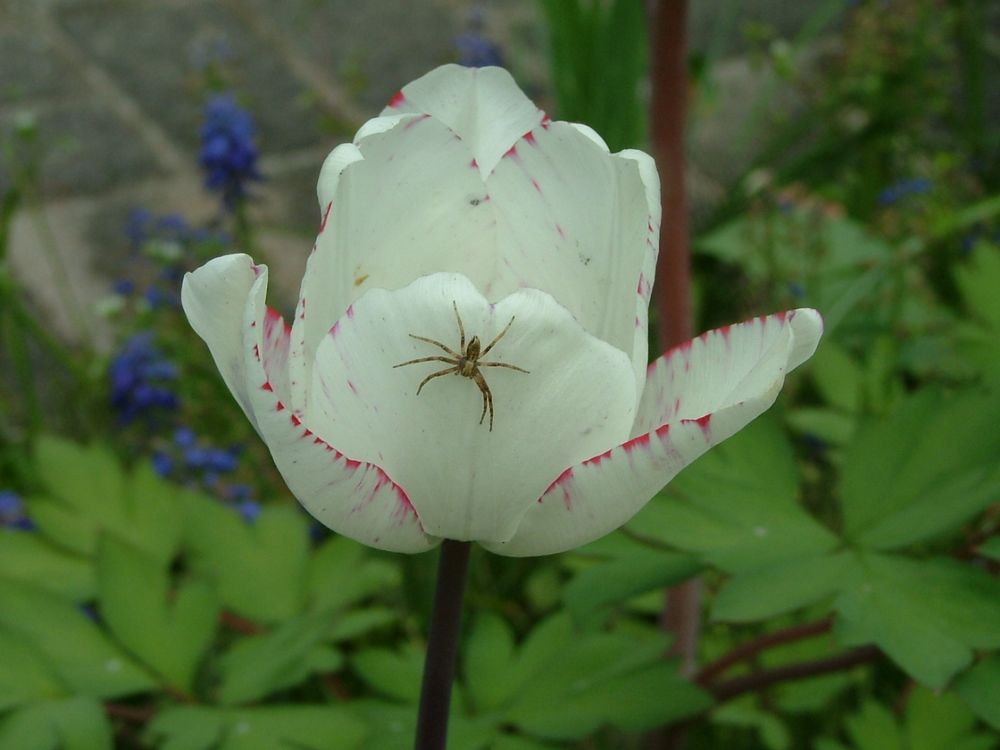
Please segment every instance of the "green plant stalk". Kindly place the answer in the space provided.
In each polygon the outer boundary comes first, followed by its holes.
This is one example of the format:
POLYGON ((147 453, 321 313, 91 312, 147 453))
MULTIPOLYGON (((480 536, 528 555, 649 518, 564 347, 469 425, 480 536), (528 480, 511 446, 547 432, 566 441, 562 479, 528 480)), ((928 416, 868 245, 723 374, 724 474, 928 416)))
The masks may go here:
POLYGON ((446 746, 451 690, 454 677, 464 592, 466 582, 471 543, 445 540, 440 547, 437 582, 430 625, 428 646, 425 661, 415 744, 415 750, 443 750, 446 746))

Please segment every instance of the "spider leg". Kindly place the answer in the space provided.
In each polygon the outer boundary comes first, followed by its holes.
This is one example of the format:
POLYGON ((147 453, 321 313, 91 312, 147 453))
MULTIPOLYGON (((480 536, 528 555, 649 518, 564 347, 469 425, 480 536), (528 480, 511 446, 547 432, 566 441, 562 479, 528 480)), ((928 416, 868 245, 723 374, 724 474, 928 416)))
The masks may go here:
POLYGON ((490 389, 485 379, 482 374, 476 371, 472 377, 482 394, 483 398, 483 408, 480 421, 481 425, 484 420, 488 409, 490 418, 489 425, 489 430, 492 431, 494 412, 492 396, 490 389))
POLYGON ((453 351, 442 343, 432 339, 412 334, 408 334, 411 338, 431 344, 440 348, 457 359, 461 356, 453 351))
POLYGON ((420 383, 416 392, 417 396, 425 384, 435 378, 460 371, 458 367, 452 367, 433 373, 429 375, 420 383))
POLYGON ((404 366, 418 363, 438 361, 453 365, 456 365, 456 360, 451 359, 440 356, 430 356, 416 359, 393 365, 393 369, 404 366))
POLYGON ((511 364, 499 362, 480 362, 476 362, 478 367, 502 367, 512 369, 524 373, 530 374, 530 371, 511 364))
POLYGON ((480 355, 481 357, 486 355, 503 336, 507 333, 515 318, 513 316, 504 328, 482 351, 480 355))
POLYGON ((460 333, 460 345, 459 349, 463 352, 465 351, 465 335, 463 323, 459 313, 457 309, 457 304, 453 299, 453 308, 457 321, 460 333))

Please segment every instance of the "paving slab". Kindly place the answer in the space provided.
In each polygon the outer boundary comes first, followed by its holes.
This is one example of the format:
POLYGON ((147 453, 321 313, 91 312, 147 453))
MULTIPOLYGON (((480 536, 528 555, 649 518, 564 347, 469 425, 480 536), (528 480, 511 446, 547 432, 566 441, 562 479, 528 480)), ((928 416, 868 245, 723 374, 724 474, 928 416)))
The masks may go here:
POLYGON ((174 7, 160 3, 132 1, 66 7, 57 14, 59 24, 135 101, 190 153, 197 149, 203 104, 212 88, 230 89, 253 114, 259 127, 261 148, 272 152, 314 144, 322 135, 321 122, 323 113, 312 94, 239 18, 219 3, 196 3, 174 7))

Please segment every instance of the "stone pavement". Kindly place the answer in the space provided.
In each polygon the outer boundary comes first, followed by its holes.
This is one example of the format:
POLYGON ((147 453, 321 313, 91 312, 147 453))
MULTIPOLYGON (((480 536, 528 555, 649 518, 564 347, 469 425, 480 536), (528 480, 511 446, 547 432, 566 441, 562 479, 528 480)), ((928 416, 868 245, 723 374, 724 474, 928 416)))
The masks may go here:
MULTIPOLYGON (((158 214, 179 213, 195 224, 217 216, 218 200, 203 190, 197 164, 198 133, 207 80, 219 75, 256 117, 265 183, 260 183, 252 209, 262 251, 271 259, 278 298, 293 299, 318 218, 314 184, 325 154, 377 111, 399 86, 438 64, 456 59, 455 36, 465 28, 473 11, 482 15, 485 35, 500 45, 521 81, 545 92, 547 35, 535 0, 496 0, 476 3, 453 0, 0 0, 0 145, 28 118, 38 127, 40 162, 40 207, 22 210, 15 218, 10 251, 12 268, 37 306, 66 338, 79 338, 82 325, 105 346, 110 336, 95 315, 81 314, 59 289, 47 252, 54 247, 72 278, 72 293, 86 310, 106 295, 127 250, 123 225, 132 208, 144 207, 158 214)), ((751 160, 754 138, 733 139, 733 126, 750 112, 763 83, 743 58, 736 56, 715 68, 718 107, 693 117, 691 185, 696 211, 715 203, 751 160)), ((757 13, 787 34, 804 21, 801 4, 759 0, 743 4, 743 17, 757 13)), ((692 0, 693 47, 712 45, 719 34, 708 3, 692 0)), ((10 179, 12 161, 25 155, 0 151, 0 192, 10 179)))

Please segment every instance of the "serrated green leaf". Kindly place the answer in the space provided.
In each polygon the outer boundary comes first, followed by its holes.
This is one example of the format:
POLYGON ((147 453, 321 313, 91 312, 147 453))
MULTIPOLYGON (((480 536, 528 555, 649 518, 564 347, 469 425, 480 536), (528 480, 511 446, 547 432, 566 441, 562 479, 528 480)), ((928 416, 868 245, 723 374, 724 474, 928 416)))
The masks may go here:
POLYGON ((28 641, 43 655, 61 679, 78 694, 106 698, 122 696, 150 689, 154 686, 153 680, 122 651, 110 642, 92 621, 72 604, 52 594, 0 576, 0 626, 28 641))
POLYGON ((307 522, 302 513, 289 507, 269 507, 264 509, 252 525, 248 524, 234 511, 206 498, 196 497, 190 499, 186 507, 185 539, 192 553, 192 563, 198 573, 215 584, 223 605, 244 617, 263 623, 279 623, 300 613, 305 605, 306 584, 309 556, 307 522))
POLYGON ((147 727, 147 737, 162 750, 246 750, 250 748, 267 748, 271 750, 355 750, 361 746, 365 733, 364 724, 347 709, 333 706, 290 705, 242 709, 221 709, 205 707, 172 707, 160 712, 147 727))
POLYGON ((874 642, 914 678, 932 688, 940 688, 958 671, 971 662, 973 649, 1000 647, 1000 584, 980 569, 942 558, 920 561, 884 555, 866 554, 858 557, 857 577, 851 580, 834 605, 842 618, 838 623, 839 638, 846 646, 874 642))
POLYGON ((3 656, 0 660, 0 713, 25 704, 58 698, 66 695, 67 690, 42 655, 28 640, 0 626, 0 652, 3 656))
POLYGON ((270 633, 244 638, 236 642, 220 659, 222 677, 218 692, 218 701, 226 706, 255 701, 278 691, 301 683, 317 670, 332 671, 340 667, 342 659, 339 653, 323 643, 329 638, 331 619, 330 613, 311 613, 296 617, 283 623, 270 633))
POLYGON ((564 599, 569 610, 575 618, 581 619, 602 606, 619 603, 642 593, 676 584, 699 573, 703 566, 697 558, 686 554, 645 549, 635 544, 635 550, 629 555, 597 563, 576 575, 564 590, 564 599))
POLYGON ((55 547, 38 535, 0 529, 0 568, 8 577, 29 583, 73 601, 83 601, 92 597, 95 590, 95 578, 92 562, 84 557, 67 553, 55 547))
POLYGON ((977 716, 996 730, 1000 731, 1000 702, 997 698, 1000 694, 1000 655, 993 654, 976 665, 959 677, 956 683, 956 689, 959 695, 977 716))
POLYGON ((0 750, 113 750, 113 737, 111 727, 100 703, 91 698, 78 697, 37 704, 16 711, 0 725, 0 750))
POLYGON ((1000 488, 1000 472, 995 459, 1000 450, 1000 394, 990 396, 967 393, 949 400, 934 392, 926 391, 905 401, 890 418, 861 429, 845 455, 841 483, 841 499, 847 537, 871 549, 889 550, 950 531, 994 501, 1000 488))
POLYGON ((713 618, 726 621, 745 622, 765 619, 806 606, 830 597, 840 589, 854 561, 854 557, 846 553, 803 558, 737 574, 723 585, 714 600, 712 611, 713 618))
POLYGON ((308 595, 315 609, 329 610, 349 605, 376 594, 382 594, 398 587, 401 579, 399 565, 372 556, 368 549, 348 538, 335 536, 325 542, 313 555, 309 565, 308 595))
POLYGON ((465 683, 472 706, 479 713, 490 711, 500 706, 513 696, 519 684, 511 667, 514 653, 514 634, 505 620, 493 614, 485 613, 477 617, 467 640, 463 657, 465 683))
POLYGON ((207 584, 196 580, 186 582, 171 593, 169 572, 165 564, 130 545, 109 536, 102 539, 98 554, 99 599, 101 614, 119 641, 165 679, 167 683, 180 691, 190 693, 199 663, 210 647, 215 633, 219 608, 215 594, 207 584))

